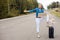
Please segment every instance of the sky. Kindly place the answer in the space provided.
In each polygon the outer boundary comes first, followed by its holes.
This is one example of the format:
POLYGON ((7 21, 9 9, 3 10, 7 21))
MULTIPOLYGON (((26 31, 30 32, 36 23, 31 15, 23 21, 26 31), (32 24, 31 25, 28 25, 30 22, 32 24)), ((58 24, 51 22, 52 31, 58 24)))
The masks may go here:
POLYGON ((44 8, 47 9, 47 6, 53 2, 59 1, 60 3, 60 0, 37 0, 37 2, 43 4, 44 8))

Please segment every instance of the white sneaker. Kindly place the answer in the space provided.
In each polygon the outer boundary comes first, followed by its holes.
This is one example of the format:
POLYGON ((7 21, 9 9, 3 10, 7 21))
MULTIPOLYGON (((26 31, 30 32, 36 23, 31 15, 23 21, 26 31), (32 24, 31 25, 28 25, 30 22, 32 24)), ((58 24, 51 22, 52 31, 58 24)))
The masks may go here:
POLYGON ((39 38, 40 38, 40 35, 36 36, 39 38))

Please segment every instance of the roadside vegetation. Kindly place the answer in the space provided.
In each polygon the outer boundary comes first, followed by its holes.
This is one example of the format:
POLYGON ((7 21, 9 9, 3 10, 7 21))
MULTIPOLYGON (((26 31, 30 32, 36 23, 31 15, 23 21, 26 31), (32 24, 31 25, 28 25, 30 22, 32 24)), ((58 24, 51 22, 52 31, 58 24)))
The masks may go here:
POLYGON ((50 8, 51 13, 58 17, 60 17, 60 2, 52 2, 48 7, 49 10, 50 8))
POLYGON ((8 18, 13 17, 19 16, 22 15, 28 14, 30 13, 25 13, 24 10, 28 10, 36 8, 37 6, 38 5, 36 0, 0 0, 0 19, 8 18))

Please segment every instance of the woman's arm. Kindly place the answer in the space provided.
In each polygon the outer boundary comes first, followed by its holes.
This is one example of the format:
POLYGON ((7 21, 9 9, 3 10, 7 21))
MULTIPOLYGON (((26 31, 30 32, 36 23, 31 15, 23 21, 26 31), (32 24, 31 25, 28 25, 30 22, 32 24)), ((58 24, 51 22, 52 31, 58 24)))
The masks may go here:
POLYGON ((36 11, 36 7, 35 9, 29 10, 28 11, 26 10, 23 12, 35 12, 36 11))
POLYGON ((29 12, 35 12, 37 10, 35 9, 31 9, 33 10, 29 10, 29 12))

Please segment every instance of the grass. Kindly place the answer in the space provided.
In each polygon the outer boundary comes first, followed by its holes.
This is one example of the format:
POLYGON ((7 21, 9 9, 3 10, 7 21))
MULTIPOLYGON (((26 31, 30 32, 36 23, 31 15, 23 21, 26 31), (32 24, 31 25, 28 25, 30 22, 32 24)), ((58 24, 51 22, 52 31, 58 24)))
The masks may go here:
POLYGON ((60 12, 56 12, 54 9, 52 12, 51 10, 51 13, 58 17, 60 17, 60 12))

